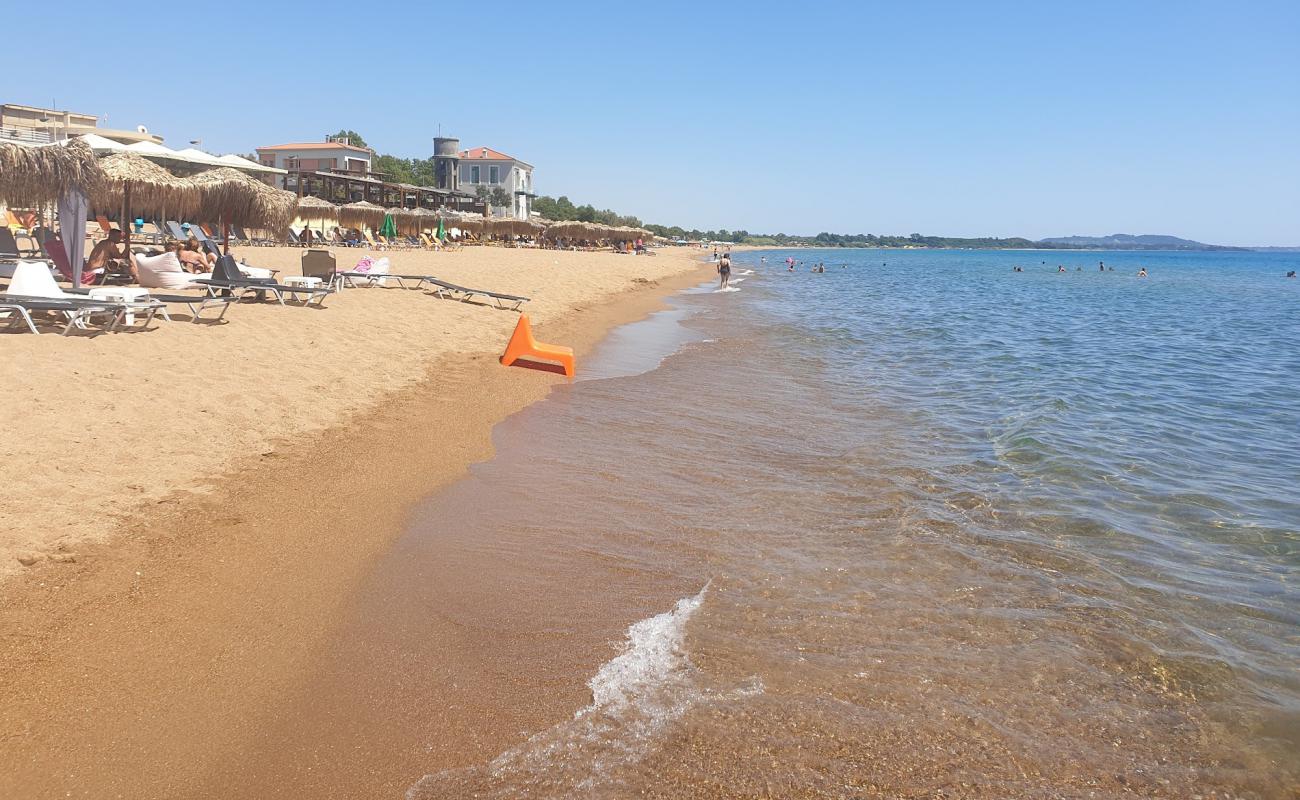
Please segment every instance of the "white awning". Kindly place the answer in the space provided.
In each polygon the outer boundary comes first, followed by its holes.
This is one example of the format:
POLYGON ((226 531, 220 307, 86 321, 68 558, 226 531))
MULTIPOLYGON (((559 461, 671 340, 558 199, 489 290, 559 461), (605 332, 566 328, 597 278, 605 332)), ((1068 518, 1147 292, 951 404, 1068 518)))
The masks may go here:
POLYGON ((266 166, 232 154, 217 157, 217 163, 245 171, 281 174, 287 174, 287 170, 266 166))

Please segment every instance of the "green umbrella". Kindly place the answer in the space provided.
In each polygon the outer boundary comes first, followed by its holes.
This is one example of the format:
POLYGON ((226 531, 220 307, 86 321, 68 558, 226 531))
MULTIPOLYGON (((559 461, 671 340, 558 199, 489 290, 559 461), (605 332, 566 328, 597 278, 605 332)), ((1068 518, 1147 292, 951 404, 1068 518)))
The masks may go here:
POLYGON ((446 236, 444 224, 443 219, 439 216, 436 238, 440 240, 445 240, 446 236))
POLYGON ((394 238, 397 234, 396 227, 392 215, 386 214, 380 229, 379 234, 387 238, 394 238))

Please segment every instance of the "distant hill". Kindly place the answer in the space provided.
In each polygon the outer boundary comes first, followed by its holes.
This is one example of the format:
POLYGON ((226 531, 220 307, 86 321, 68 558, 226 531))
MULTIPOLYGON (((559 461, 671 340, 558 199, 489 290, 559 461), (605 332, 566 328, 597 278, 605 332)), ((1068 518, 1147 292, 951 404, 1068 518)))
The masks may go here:
POLYGON ((1083 236, 1057 237, 1040 240, 1040 244, 1056 247, 1073 247, 1093 249, 1178 250, 1246 250, 1242 248, 1213 245, 1168 235, 1145 235, 1113 234, 1105 237, 1083 236))

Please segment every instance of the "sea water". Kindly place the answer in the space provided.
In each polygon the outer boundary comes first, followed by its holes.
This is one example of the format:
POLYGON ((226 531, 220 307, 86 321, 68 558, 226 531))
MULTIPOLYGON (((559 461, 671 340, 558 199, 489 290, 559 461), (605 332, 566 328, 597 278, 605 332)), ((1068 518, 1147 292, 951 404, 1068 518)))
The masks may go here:
POLYGON ((678 296, 669 312, 620 331, 586 366, 589 375, 499 426, 496 458, 473 471, 470 490, 446 496, 409 536, 422 543, 404 558, 438 558, 439 519, 475 526, 475 538, 508 558, 515 541, 544 541, 547 569, 568 571, 613 605, 635 603, 633 584, 693 587, 641 616, 587 679, 592 701, 481 765, 430 774, 410 788, 409 797, 1292 797, 1300 774, 1300 408, 1300 281, 1285 279, 1300 254, 802 250, 737 254, 737 291, 718 294, 712 284, 678 296))

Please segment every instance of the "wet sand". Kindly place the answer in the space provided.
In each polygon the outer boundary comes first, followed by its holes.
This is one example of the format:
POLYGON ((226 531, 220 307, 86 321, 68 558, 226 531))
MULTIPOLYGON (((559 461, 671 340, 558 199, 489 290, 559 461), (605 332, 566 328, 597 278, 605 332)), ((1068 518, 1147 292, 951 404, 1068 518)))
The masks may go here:
MULTIPOLYGON (((358 585, 404 527, 412 504, 490 455, 493 424, 545 395, 560 378, 548 372, 501 368, 490 353, 480 351, 443 357, 416 382, 383 395, 381 403, 339 425, 321 426, 231 460, 231 467, 204 492, 176 491, 131 514, 97 542, 81 542, 72 561, 48 559, 2 586, 0 670, 0 795, 19 797, 372 797, 399 794, 416 765, 411 744, 427 732, 404 727, 401 716, 372 729, 377 737, 364 754, 335 748, 336 733, 351 725, 348 705, 307 697, 333 725, 283 727, 285 719, 299 719, 303 685, 318 685, 321 651, 347 617, 358 585)), ((486 705, 451 705, 439 723, 440 747, 472 764, 516 741, 520 730, 571 712, 580 688, 550 695, 494 699, 486 705), (526 718, 491 710, 527 707, 526 718)), ((646 314, 669 292, 705 277, 706 267, 674 275, 606 302, 557 307, 538 328, 539 337, 572 344, 581 356, 611 327, 646 314)), ((432 635, 447 636, 446 662, 428 673, 450 696, 478 691, 475 675, 510 652, 457 641, 455 625, 429 624, 432 635)), ((349 695, 400 706, 400 688, 351 672, 349 695)), ((481 576, 489 563, 460 565, 463 576, 481 576)))

